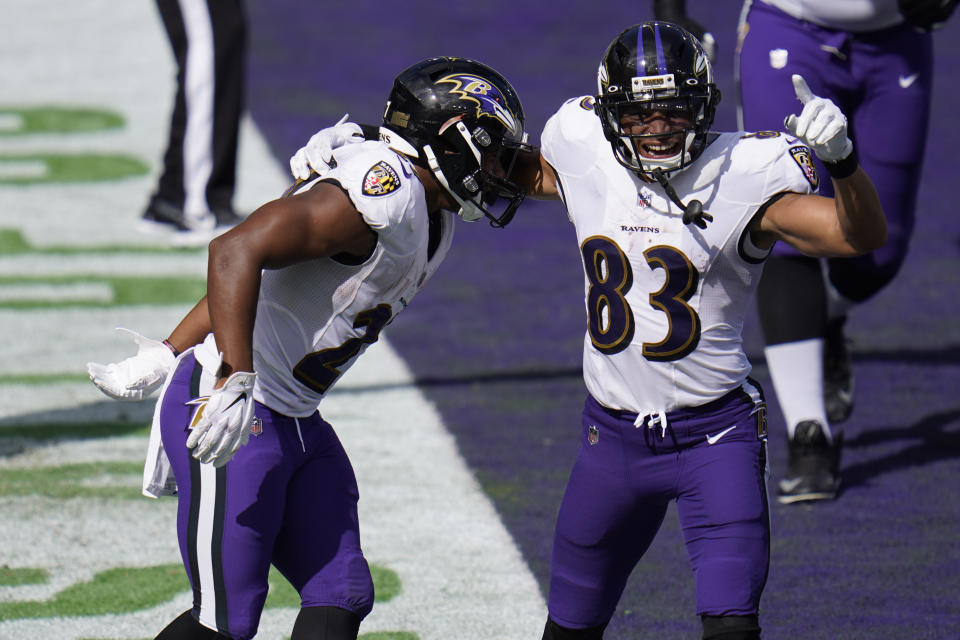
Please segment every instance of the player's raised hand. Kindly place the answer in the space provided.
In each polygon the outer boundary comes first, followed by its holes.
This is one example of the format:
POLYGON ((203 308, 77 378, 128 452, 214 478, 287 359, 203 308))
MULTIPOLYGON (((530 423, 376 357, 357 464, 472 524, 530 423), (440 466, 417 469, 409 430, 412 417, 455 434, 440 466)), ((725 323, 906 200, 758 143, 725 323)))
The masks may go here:
POLYGON ((248 442, 254 415, 255 402, 252 395, 257 373, 245 372, 233 372, 219 389, 215 389, 208 398, 198 398, 188 404, 200 405, 198 409, 201 413, 191 430, 186 443, 187 448, 193 449, 193 457, 203 463, 211 463, 217 467, 225 465, 233 456, 239 448, 248 442))
POLYGON ((792 79, 797 97, 803 105, 800 115, 791 114, 785 119, 784 124, 787 130, 810 147, 819 159, 825 162, 835 163, 848 157, 853 149, 853 145, 847 134, 847 119, 840 109, 831 100, 814 95, 801 75, 793 74, 792 79))
POLYGON ((335 164, 333 153, 335 149, 349 144, 364 141, 363 133, 359 125, 347 121, 350 114, 345 114, 335 125, 322 129, 312 136, 306 145, 298 150, 290 159, 290 167, 292 176, 299 181, 306 181, 314 174, 321 176, 330 170, 335 164))
POLYGON ((87 368, 90 379, 103 393, 117 400, 136 401, 144 399, 161 386, 176 359, 172 351, 163 342, 150 339, 128 329, 117 327, 117 331, 132 338, 138 348, 137 354, 119 362, 107 364, 88 363, 87 368))

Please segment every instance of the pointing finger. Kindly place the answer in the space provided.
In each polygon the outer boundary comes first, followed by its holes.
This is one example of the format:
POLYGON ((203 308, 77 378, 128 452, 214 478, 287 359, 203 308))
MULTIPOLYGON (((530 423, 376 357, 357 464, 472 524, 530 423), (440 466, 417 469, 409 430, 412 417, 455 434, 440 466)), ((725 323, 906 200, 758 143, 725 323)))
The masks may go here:
POLYGON ((797 98, 804 104, 805 104, 815 97, 809 88, 804 78, 798 74, 792 74, 792 80, 797 98))

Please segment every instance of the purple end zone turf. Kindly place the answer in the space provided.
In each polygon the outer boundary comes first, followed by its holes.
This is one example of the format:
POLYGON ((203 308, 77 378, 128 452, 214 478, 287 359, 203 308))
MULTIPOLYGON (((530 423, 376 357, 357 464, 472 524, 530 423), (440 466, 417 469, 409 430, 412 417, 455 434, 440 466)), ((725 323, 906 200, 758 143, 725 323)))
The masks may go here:
MULTIPOLYGON (((937 57, 932 126, 911 253, 899 277, 873 301, 855 311, 848 325, 857 379, 856 409, 845 429, 842 494, 836 502, 806 506, 772 505, 773 535, 771 570, 760 613, 767 640, 806 638, 953 638, 960 627, 960 559, 955 550, 960 523, 960 320, 960 215, 953 209, 960 92, 949 74, 960 65, 960 17, 935 37, 937 57)), ((526 204, 508 230, 462 224, 447 264, 387 332, 456 436, 464 455, 493 500, 543 588, 547 584, 554 517, 578 441, 584 390, 578 374, 584 318, 581 270, 573 230, 559 204, 526 204)), ((490 2, 447 6, 421 1, 370 10, 362 6, 277 0, 251 3, 250 110, 281 164, 317 130, 349 112, 356 121, 378 122, 393 76, 409 63, 438 54, 480 58, 505 74, 518 89, 527 111, 527 128, 536 142, 544 122, 566 97, 594 92, 596 67, 608 42, 623 28, 651 17, 652 2, 544 3, 490 2)), ((655 542, 634 573, 607 634, 609 638, 698 638, 700 626, 694 614, 693 582, 672 510, 655 542)), ((710 27, 719 42, 718 79, 723 95, 715 128, 734 129, 736 97, 732 63, 739 2, 687 3, 693 16, 710 27)), ((772 487, 786 464, 784 426, 763 365, 759 327, 752 313, 745 334, 747 348, 770 401, 772 487)))

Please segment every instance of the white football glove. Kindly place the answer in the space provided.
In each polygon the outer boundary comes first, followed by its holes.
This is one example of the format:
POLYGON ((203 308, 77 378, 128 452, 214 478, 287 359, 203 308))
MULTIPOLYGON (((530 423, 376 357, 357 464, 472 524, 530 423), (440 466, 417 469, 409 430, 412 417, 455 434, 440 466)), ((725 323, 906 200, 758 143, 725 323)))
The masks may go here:
POLYGON ((808 145, 818 158, 824 162, 835 163, 848 157, 854 148, 852 142, 847 135, 847 118, 831 100, 814 95, 801 75, 793 74, 792 79, 797 97, 804 106, 799 116, 792 114, 785 119, 784 124, 788 131, 808 145))
POLYGON ((225 465, 233 456, 239 448, 248 442, 254 415, 255 404, 252 395, 257 373, 243 372, 234 372, 227 379, 222 387, 211 392, 209 398, 198 398, 187 404, 199 405, 198 410, 202 413, 191 431, 186 443, 187 448, 193 449, 193 457, 203 463, 211 463, 217 467, 225 465))
POLYGON ((90 379, 103 393, 117 400, 130 401, 138 401, 147 397, 163 384, 176 359, 172 351, 163 342, 150 339, 128 329, 117 327, 117 331, 130 336, 138 346, 137 354, 120 362, 105 365, 91 362, 86 365, 90 379))
POLYGON ((346 114, 333 126, 322 129, 311 137, 306 146, 299 149, 290 159, 290 165, 291 173, 295 179, 303 181, 308 180, 313 173, 322 176, 336 165, 333 155, 334 149, 353 143, 364 142, 364 136, 360 126, 352 122, 346 122, 350 114, 346 114))

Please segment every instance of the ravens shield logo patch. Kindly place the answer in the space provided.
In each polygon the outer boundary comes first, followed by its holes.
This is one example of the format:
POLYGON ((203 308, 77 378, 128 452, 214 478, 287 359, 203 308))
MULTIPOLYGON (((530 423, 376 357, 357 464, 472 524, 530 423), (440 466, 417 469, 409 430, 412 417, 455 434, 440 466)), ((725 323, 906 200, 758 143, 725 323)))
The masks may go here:
POLYGON ((395 169, 385 162, 381 161, 369 169, 365 175, 363 181, 362 191, 365 195, 372 196, 382 196, 396 191, 400 185, 399 177, 395 169))
POLYGON ((819 177, 812 159, 810 150, 805 146, 796 146, 790 148, 790 153, 803 172, 805 177, 815 191, 819 183, 819 177))

